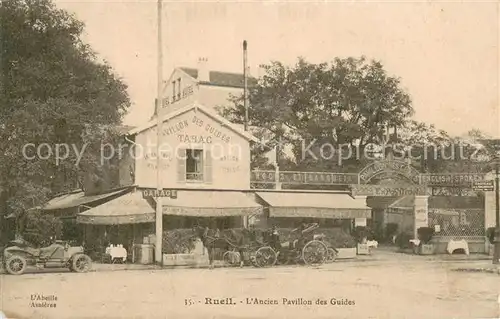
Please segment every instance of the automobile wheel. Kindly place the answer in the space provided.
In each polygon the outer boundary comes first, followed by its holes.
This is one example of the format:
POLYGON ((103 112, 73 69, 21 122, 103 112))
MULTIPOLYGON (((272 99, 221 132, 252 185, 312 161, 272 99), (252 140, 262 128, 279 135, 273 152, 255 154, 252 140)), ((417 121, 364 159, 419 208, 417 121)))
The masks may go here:
POLYGON ((10 257, 6 260, 5 265, 6 270, 9 274, 16 275, 21 275, 25 271, 27 266, 27 262, 25 258, 21 256, 17 255, 15 255, 10 257))
POLYGON ((87 272, 91 269, 92 262, 89 256, 88 256, 84 254, 78 254, 73 257, 72 266, 74 272, 82 273, 87 272))

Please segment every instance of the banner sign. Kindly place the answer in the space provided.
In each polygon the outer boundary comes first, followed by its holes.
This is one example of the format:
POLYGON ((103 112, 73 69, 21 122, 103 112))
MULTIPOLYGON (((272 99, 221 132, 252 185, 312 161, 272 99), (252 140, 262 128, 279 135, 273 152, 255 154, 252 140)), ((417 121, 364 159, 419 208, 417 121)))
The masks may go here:
POLYGON ((279 172, 279 181, 283 183, 290 184, 298 184, 321 185, 341 185, 358 184, 358 174, 329 173, 321 172, 279 172))
MULTIPOLYGON (((343 185, 358 184, 358 174, 350 173, 345 174, 343 173, 313 172, 302 172, 284 171, 279 173, 279 182, 285 184, 297 184, 320 185, 343 185)), ((276 173, 273 171, 252 171, 252 182, 273 183, 276 181, 276 173)))
POLYGON ((153 197, 157 197, 155 198, 162 197, 166 197, 174 199, 178 198, 177 197, 177 190, 173 189, 165 189, 159 190, 155 189, 151 189, 149 190, 144 190, 143 189, 142 194, 144 198, 153 197))
POLYGON ((465 173, 463 174, 459 173, 457 174, 423 174, 420 176, 421 184, 430 185, 437 185, 435 186, 443 185, 450 186, 455 185, 457 186, 470 185, 474 182, 483 181, 485 178, 485 174, 469 174, 465 173))
POLYGON ((494 191, 495 188, 493 180, 486 180, 484 181, 474 182, 472 188, 473 186, 473 190, 478 191, 494 191))
MULTIPOLYGON (((283 171, 279 172, 279 182, 285 184, 322 185, 340 185, 369 184, 371 181, 389 179, 393 180, 402 178, 416 185, 423 185, 431 187, 435 186, 471 188, 472 183, 484 181, 486 174, 474 173, 450 173, 428 174, 420 174, 414 167, 403 161, 390 160, 388 161, 380 161, 374 162, 368 165, 358 173, 346 173, 283 171)), ((251 182, 264 183, 276 183, 276 171, 252 171, 251 176, 251 182)))
POLYGON ((413 195, 429 195, 429 190, 424 186, 400 187, 396 187, 377 185, 351 185, 352 195, 355 196, 391 196, 397 197, 413 195))
POLYGON ((386 161, 380 161, 374 162, 366 166, 359 174, 359 178, 363 183, 367 183, 373 178, 381 174, 386 174, 389 172, 402 176, 414 183, 419 184, 419 179, 420 173, 414 168, 406 162, 393 160, 386 161))

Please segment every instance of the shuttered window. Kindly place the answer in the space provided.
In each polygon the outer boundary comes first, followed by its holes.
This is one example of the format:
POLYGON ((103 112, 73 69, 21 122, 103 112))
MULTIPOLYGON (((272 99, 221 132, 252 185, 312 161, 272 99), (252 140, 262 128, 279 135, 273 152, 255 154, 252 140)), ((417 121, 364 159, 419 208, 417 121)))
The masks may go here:
POLYGON ((179 149, 177 161, 178 163, 178 182, 204 182, 209 184, 212 183, 213 177, 212 158, 210 150, 194 149, 179 149))
POLYGON ((211 150, 205 150, 205 154, 204 167, 204 182, 209 184, 212 183, 213 178, 212 174, 213 170, 212 165, 212 157, 211 150))
POLYGON ((184 149, 178 149, 177 152, 177 181, 181 183, 185 182, 186 180, 186 150, 184 149))

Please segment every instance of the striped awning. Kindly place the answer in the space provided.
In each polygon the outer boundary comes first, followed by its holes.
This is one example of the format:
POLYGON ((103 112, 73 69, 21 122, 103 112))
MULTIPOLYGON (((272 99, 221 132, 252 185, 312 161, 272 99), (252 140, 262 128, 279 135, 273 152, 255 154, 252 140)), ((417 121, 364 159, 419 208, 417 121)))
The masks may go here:
POLYGON ((262 213, 262 206, 257 203, 248 195, 242 192, 234 191, 218 191, 192 190, 178 190, 176 199, 166 198, 162 198, 163 212, 164 215, 192 216, 201 217, 215 217, 244 216, 256 215, 262 213))
POLYGON ((268 204, 271 217, 306 217, 321 218, 342 219, 367 218, 371 218, 371 208, 368 207, 365 200, 352 198, 349 194, 315 193, 287 192, 258 192, 257 194, 262 200, 268 204))
POLYGON ((142 196, 142 192, 132 192, 119 197, 77 215, 77 222, 86 224, 105 225, 131 224, 155 222, 155 209, 142 196))

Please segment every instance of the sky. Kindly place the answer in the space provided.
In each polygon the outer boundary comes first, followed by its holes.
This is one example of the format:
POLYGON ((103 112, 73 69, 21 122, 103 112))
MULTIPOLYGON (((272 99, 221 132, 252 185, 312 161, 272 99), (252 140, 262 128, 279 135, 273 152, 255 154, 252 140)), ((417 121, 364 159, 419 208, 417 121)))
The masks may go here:
MULTIPOLYGON (((412 98, 417 120, 426 122, 457 136, 475 128, 495 137, 500 137, 499 43, 500 35, 499 8, 496 2, 384 2, 341 2, 323 1, 319 2, 251 1, 180 1, 164 1, 162 14, 163 18, 164 79, 168 78, 174 67, 183 66, 196 67, 198 58, 205 57, 211 70, 242 72, 242 40, 248 40, 248 58, 251 75, 257 75, 257 65, 275 60, 291 65, 301 56, 313 63, 330 62, 336 57, 362 56, 381 61, 390 75, 401 78, 402 85, 412 98)), ((148 121, 153 112, 157 78, 157 6, 155 0, 131 1, 88 1, 56 0, 56 5, 73 13, 86 24, 84 38, 102 58, 106 60, 129 87, 129 94, 133 105, 125 120, 126 124, 137 125, 148 121)))

